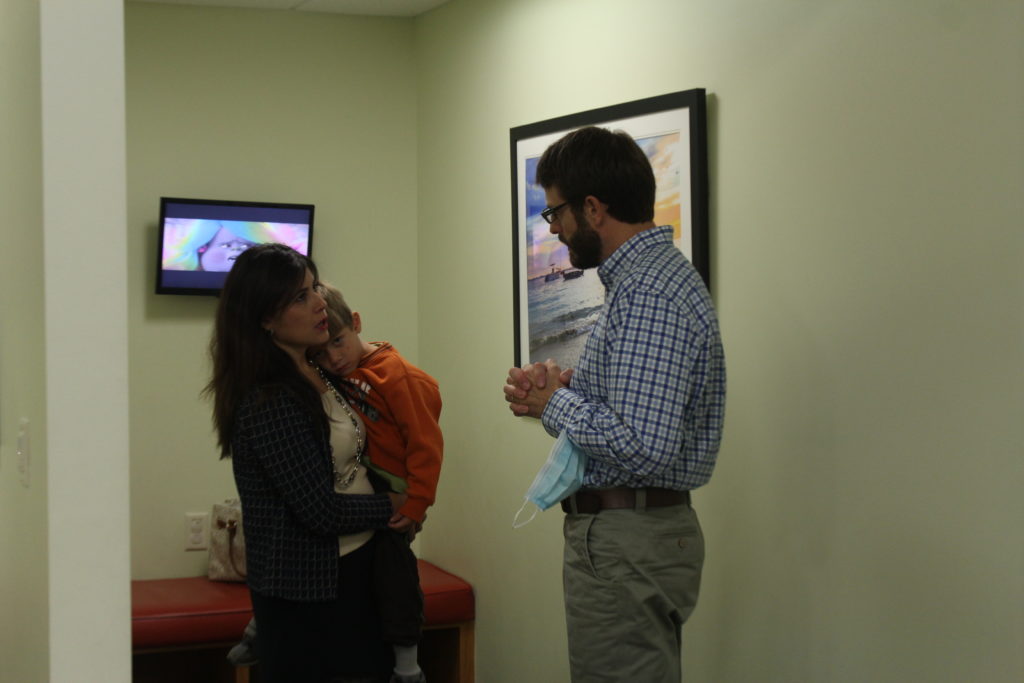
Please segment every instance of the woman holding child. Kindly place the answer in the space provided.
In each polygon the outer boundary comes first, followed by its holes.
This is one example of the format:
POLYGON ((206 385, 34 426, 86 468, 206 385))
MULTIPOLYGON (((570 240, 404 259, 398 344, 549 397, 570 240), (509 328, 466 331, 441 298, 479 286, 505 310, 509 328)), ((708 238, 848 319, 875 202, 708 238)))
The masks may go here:
POLYGON ((365 434, 363 423, 316 365, 307 362, 307 351, 328 341, 326 305, 318 289, 318 271, 311 260, 286 246, 265 243, 242 252, 229 273, 220 297, 211 349, 213 375, 207 389, 214 402, 213 417, 222 457, 232 457, 235 481, 242 502, 247 548, 247 578, 258 628, 257 649, 261 682, 386 681, 393 656, 380 634, 379 618, 371 597, 374 530, 388 528, 388 522, 407 500, 405 494, 374 494, 362 462, 365 434))

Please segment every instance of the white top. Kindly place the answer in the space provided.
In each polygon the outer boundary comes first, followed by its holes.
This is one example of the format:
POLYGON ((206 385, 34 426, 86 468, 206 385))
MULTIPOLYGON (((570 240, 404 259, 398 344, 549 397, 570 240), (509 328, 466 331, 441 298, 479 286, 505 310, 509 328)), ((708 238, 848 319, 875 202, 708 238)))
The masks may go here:
MULTIPOLYGON (((365 443, 365 429, 360 418, 351 408, 347 411, 340 405, 334 393, 330 389, 322 394, 322 401, 330 422, 330 444, 336 473, 341 473, 344 482, 355 465, 357 434, 357 428, 365 443)), ((349 486, 342 488, 335 479, 335 492, 343 494, 374 494, 365 466, 358 466, 357 473, 349 486)), ((342 556, 352 552, 368 542, 373 535, 373 529, 362 532, 339 536, 339 555, 342 556)))

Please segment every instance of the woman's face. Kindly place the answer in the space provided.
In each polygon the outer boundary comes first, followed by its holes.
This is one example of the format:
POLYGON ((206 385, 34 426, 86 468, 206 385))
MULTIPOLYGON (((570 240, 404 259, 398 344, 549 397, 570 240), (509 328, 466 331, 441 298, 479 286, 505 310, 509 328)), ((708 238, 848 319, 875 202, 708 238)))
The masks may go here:
POLYGON ((307 269, 301 286, 292 294, 289 302, 273 317, 264 321, 264 328, 272 334, 273 341, 280 347, 293 354, 299 354, 303 357, 309 347, 325 344, 329 337, 325 300, 317 291, 312 273, 307 269))
POLYGON ((234 264, 236 258, 243 252, 256 244, 236 235, 227 228, 222 226, 202 251, 199 259, 202 270, 210 272, 228 272, 234 264))

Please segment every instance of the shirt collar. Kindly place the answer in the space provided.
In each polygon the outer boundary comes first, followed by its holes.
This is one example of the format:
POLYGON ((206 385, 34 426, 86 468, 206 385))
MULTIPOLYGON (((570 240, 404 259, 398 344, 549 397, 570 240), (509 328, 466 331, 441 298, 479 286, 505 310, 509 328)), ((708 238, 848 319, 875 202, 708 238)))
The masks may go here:
POLYGON ((634 261, 645 251, 652 246, 664 243, 672 244, 674 230, 672 226, 666 225, 647 229, 640 232, 630 238, 611 254, 598 268, 598 274, 606 289, 611 289, 624 273, 628 272, 634 261))

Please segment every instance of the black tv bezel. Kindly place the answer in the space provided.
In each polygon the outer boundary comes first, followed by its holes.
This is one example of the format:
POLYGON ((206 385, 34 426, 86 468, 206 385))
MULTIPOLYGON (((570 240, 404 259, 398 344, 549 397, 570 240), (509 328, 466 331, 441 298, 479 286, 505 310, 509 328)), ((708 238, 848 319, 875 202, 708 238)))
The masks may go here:
MULTIPOLYGON (((164 233, 167 216, 167 208, 169 204, 183 204, 201 206, 216 206, 259 210, 276 209, 308 211, 309 227, 307 239, 307 255, 312 257, 315 208, 315 204, 233 200, 225 200, 173 197, 161 197, 158 236, 156 248, 156 283, 155 294, 163 295, 218 296, 223 286, 212 287, 165 285, 163 275, 166 271, 162 267, 163 261, 164 233)), ((228 273, 223 273, 225 279, 228 273)))

